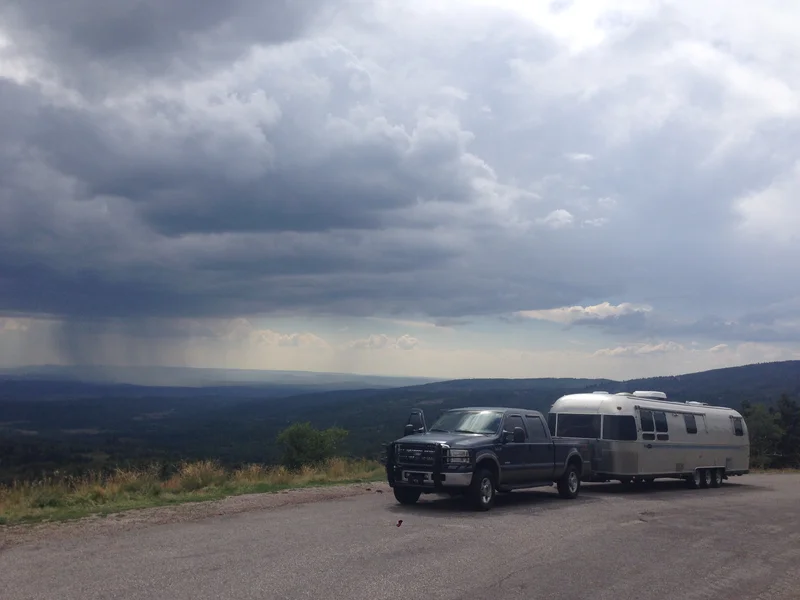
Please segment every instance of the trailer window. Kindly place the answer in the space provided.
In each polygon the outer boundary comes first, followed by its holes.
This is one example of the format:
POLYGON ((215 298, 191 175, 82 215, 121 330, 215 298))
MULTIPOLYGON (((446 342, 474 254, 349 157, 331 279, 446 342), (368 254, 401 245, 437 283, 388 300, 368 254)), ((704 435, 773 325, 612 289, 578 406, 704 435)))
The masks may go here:
POLYGON ((570 437, 596 439, 600 438, 600 415, 591 415, 567 414, 561 413, 558 417, 558 435, 561 437, 570 437))
POLYGON ((666 417, 666 413, 662 411, 654 411, 653 415, 655 423, 655 427, 657 432, 664 433, 668 432, 668 425, 666 417))
POLYGON ((683 414, 687 433, 692 434, 697 434, 698 431, 697 426, 696 419, 695 415, 687 414, 683 414))
POLYGON ((640 414, 641 428, 643 432, 654 432, 655 430, 652 410, 639 410, 640 414))
POLYGON ((548 416, 548 427, 550 431, 550 436, 556 436, 556 425, 557 413, 550 413, 548 416))
POLYGON ((603 415, 603 439, 618 441, 633 441, 637 440, 637 430, 635 418, 629 415, 603 415))
POLYGON ((744 434, 742 420, 741 418, 733 418, 734 432, 736 436, 743 436, 744 434))

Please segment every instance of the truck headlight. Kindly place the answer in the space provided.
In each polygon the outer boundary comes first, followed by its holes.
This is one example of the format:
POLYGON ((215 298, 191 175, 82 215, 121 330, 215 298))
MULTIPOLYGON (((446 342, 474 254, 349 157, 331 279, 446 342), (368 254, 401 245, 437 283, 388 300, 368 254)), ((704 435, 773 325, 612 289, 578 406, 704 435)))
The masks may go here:
POLYGON ((469 464, 469 450, 463 449, 450 449, 448 453, 448 463, 453 464, 469 464))

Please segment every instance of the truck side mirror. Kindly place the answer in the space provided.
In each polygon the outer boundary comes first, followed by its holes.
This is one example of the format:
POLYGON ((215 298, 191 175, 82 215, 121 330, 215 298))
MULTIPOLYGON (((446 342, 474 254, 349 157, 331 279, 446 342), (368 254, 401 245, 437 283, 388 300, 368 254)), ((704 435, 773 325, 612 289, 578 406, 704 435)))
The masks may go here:
POLYGON ((415 433, 415 429, 413 425, 409 423, 405 425, 404 432, 404 436, 407 436, 412 435, 415 433))
POLYGON ((524 430, 520 427, 515 427, 513 431, 513 441, 516 443, 523 443, 525 440, 525 435, 524 430))

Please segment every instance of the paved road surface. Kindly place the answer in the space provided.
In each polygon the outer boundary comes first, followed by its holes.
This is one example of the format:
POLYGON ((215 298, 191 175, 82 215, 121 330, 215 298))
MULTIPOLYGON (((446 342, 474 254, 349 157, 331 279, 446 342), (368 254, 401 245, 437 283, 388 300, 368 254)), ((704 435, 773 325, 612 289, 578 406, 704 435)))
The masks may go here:
POLYGON ((721 489, 691 491, 674 482, 657 482, 652 490, 625 492, 616 484, 585 486, 581 498, 564 502, 551 489, 507 494, 490 513, 476 514, 449 499, 430 499, 413 508, 399 507, 390 494, 373 493, 350 498, 212 518, 196 522, 140 527, 127 531, 70 539, 53 538, 12 547, 0 553, 0 596, 5 600, 38 599, 80 600, 99 599, 353 599, 528 599, 659 600, 784 600, 800 598, 800 475, 749 475, 725 483, 721 489))

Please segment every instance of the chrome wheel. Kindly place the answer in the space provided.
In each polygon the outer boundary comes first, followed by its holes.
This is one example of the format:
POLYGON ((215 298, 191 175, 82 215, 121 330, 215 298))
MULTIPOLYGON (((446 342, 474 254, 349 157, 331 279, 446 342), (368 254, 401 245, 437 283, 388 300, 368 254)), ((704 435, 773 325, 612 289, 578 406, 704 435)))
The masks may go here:
POLYGON ((577 491, 579 482, 578 481, 578 477, 576 471, 570 471, 568 481, 568 486, 570 493, 574 494, 577 491))
POLYGON ((488 468, 479 468, 473 477, 469 490, 468 495, 470 502, 475 509, 482 511, 488 511, 493 505, 495 501, 495 476, 488 468))
POLYGON ((699 470, 695 470, 693 474, 693 487, 698 488, 700 487, 701 483, 701 474, 699 470))
POLYGON ((721 486, 723 475, 722 469, 714 469, 713 474, 712 487, 717 488, 721 486))
POLYGON ((489 477, 485 477, 481 480, 480 489, 480 499, 483 504, 487 504, 491 501, 493 493, 492 481, 489 477))
POLYGON ((703 482, 705 487, 711 487, 712 483, 712 471, 709 469, 705 469, 703 474, 704 476, 704 482, 703 482))

